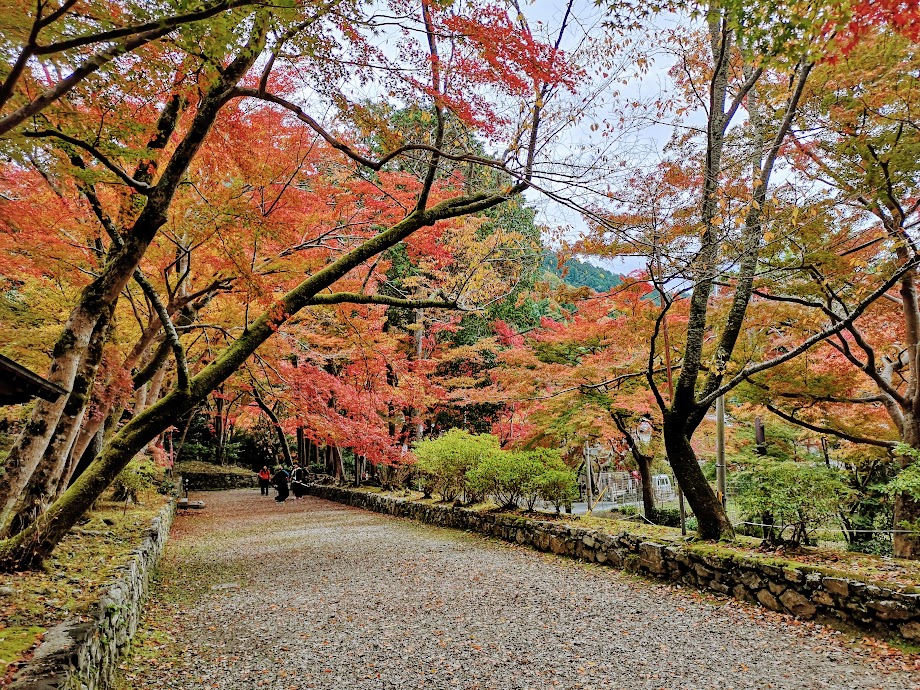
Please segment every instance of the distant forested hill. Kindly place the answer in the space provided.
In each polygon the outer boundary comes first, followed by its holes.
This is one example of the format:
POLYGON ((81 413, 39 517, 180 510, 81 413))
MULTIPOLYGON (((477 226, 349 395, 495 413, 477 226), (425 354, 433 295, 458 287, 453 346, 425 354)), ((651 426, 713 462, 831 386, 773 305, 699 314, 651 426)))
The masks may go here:
POLYGON ((566 261, 560 270, 556 254, 548 250, 544 250, 542 266, 545 271, 563 279, 565 283, 575 287, 587 286, 598 292, 606 292, 623 282, 619 276, 599 267, 573 258, 566 261))

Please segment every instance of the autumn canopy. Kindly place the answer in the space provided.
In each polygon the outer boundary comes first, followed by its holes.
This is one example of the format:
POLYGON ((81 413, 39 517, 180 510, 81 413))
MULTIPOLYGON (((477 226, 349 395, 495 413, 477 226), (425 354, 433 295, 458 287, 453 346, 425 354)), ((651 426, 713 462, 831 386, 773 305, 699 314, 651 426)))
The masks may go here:
MULTIPOLYGON (((740 424, 763 415, 803 446, 819 437, 876 503, 840 506, 850 520, 897 527, 895 554, 920 558, 920 314, 916 285, 920 142, 919 17, 912 2, 757 2, 674 3, 657 14, 632 2, 562 3, 552 8, 505 2, 242 0, 43 0, 13 3, 0 18, 5 59, 0 78, 0 351, 67 392, 4 411, 0 503, 0 569, 35 568, 128 465, 142 457, 166 467, 207 438, 211 461, 263 465, 262 458, 235 457, 234 434, 268 430, 266 450, 275 462, 305 461, 344 481, 346 473, 388 484, 412 481, 416 444, 454 429, 493 434, 509 452, 555 449, 574 468, 587 445, 602 444, 643 479, 648 510, 653 466, 673 472, 706 539, 731 536, 734 528, 701 465, 711 454, 709 414, 718 398, 728 399, 740 424), (654 429, 652 444, 636 442, 639 423, 654 429), (570 258, 576 255, 612 268, 613 274, 570 258)), ((753 447, 737 436, 739 459, 753 447)))

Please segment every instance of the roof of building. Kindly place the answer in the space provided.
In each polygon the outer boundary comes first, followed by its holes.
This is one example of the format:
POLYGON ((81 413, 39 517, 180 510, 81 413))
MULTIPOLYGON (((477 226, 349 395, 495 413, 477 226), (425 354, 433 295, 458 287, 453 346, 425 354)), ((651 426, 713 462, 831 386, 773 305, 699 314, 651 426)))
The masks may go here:
POLYGON ((10 405, 24 403, 36 397, 52 402, 56 401, 60 395, 68 393, 64 389, 48 381, 4 356, 0 354, 0 405, 10 405))

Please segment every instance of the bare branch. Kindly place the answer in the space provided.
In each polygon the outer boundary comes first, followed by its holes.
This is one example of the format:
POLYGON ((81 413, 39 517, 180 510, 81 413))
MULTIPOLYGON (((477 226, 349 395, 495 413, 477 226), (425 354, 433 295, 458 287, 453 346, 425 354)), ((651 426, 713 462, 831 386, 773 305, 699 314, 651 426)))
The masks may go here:
POLYGON ((896 441, 883 441, 854 435, 838 430, 809 423, 799 419, 778 409, 772 405, 768 404, 765 407, 772 413, 786 421, 818 433, 834 435, 850 442, 887 448, 891 448, 896 445, 896 441))

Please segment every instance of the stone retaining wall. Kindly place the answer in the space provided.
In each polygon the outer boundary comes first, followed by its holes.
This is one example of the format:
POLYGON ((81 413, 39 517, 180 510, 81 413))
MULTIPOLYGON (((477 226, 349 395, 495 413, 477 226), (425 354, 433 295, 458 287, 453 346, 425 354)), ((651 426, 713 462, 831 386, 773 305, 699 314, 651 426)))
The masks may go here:
POLYGON ((250 475, 235 473, 199 473, 182 471, 182 479, 187 482, 189 491, 214 491, 245 488, 253 488, 257 486, 257 476, 255 472, 250 475))
POLYGON ((802 564, 778 559, 751 557, 709 544, 662 543, 629 533, 609 534, 563 522, 543 521, 417 502, 354 490, 314 485, 308 490, 314 496, 374 511, 417 520, 437 526, 469 530, 545 551, 621 568, 700 589, 708 589, 804 619, 819 617, 836 619, 887 635, 900 635, 911 641, 920 641, 920 594, 904 588, 878 586, 802 564))
POLYGON ((135 633, 151 576, 160 560, 175 513, 175 501, 171 500, 153 521, 150 528, 146 531, 141 545, 133 551, 133 558, 119 572, 101 600, 81 619, 69 620, 47 631, 32 660, 15 674, 10 690, 95 690, 107 687, 112 681, 118 660, 135 633))

